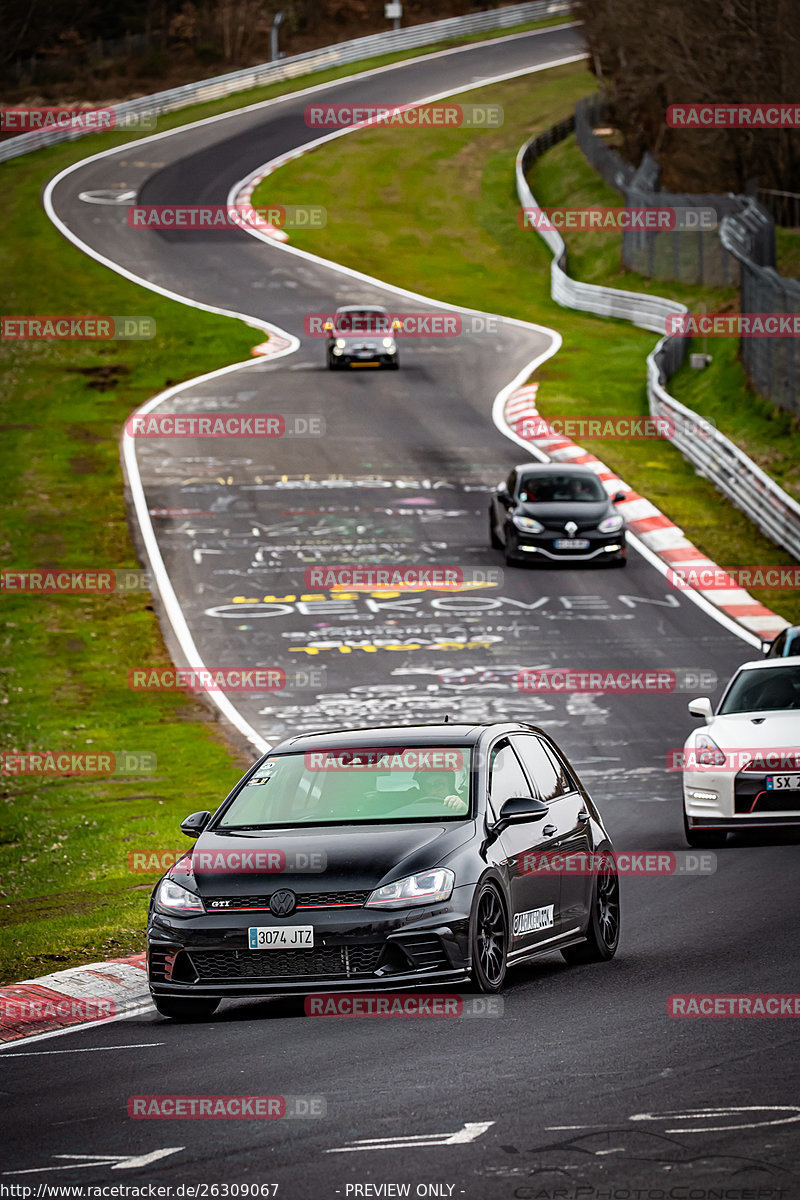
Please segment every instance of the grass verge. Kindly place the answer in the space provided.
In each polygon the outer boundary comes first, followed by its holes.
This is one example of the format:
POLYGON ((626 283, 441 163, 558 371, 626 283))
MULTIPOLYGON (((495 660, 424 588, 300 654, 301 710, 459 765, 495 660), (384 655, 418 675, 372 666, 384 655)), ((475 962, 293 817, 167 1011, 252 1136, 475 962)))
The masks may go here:
MULTIPOLYGON (((582 64, 571 64, 538 74, 533 91, 530 79, 514 80, 471 93, 471 100, 503 105, 505 125, 473 135, 469 130, 370 128, 332 141, 284 167, 258 187, 253 202, 267 204, 278 181, 282 203, 306 201, 311 195, 328 209, 328 227, 312 234, 292 234, 292 244, 393 283, 449 302, 555 326, 564 336, 564 348, 538 371, 542 411, 549 417, 646 415, 645 359, 656 338, 625 323, 580 314, 556 306, 549 297, 550 255, 537 234, 519 229, 513 167, 515 152, 526 138, 568 115, 577 100, 595 86, 582 64)), ((682 527, 689 538, 721 565, 790 564, 791 558, 766 539, 666 442, 584 441, 586 448, 599 456, 682 527)), ((570 240, 570 273, 593 282, 671 295, 694 307, 703 301, 710 307, 735 306, 736 292, 651 281, 620 270, 618 249, 608 235, 592 232, 570 240)), ((595 175, 571 139, 539 160, 531 183, 542 205, 602 203, 619 204, 619 197, 595 175)), ((757 598, 791 620, 800 620, 800 601, 785 592, 760 591, 757 598)), ((775 419, 778 452, 791 455, 791 432, 775 419)))

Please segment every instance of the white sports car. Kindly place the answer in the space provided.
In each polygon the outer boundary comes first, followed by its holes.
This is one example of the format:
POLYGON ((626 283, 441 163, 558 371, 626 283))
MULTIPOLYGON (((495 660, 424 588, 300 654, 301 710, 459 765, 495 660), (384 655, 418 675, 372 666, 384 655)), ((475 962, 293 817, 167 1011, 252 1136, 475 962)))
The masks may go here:
POLYGON ((722 846, 731 830, 770 826, 800 826, 800 654, 780 659, 769 659, 742 664, 729 683, 715 713, 708 697, 695 698, 688 703, 689 713, 705 719, 705 728, 690 734, 676 765, 683 773, 684 829, 689 846, 702 847, 722 846))

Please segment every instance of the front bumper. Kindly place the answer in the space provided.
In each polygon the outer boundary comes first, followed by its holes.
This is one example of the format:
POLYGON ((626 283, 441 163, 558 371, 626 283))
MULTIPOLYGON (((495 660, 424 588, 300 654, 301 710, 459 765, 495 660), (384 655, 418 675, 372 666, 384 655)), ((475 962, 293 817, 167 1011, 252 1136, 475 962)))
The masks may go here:
POLYGON ((564 532, 554 532, 546 531, 541 534, 528 534, 515 529, 509 548, 510 554, 519 559, 537 559, 541 561, 560 562, 568 561, 583 562, 600 560, 611 561, 620 561, 626 558, 627 548, 624 530, 610 535, 600 534, 592 530, 579 532, 574 536, 590 544, 583 549, 564 549, 556 548, 555 542, 565 540, 567 536, 564 532))
POLYGON ((469 978, 469 909, 449 901, 428 908, 386 912, 362 909, 348 915, 329 911, 315 912, 313 920, 315 936, 314 950, 249 950, 247 931, 252 925, 279 928, 288 924, 262 912, 245 914, 234 922, 232 913, 211 913, 191 918, 177 918, 153 912, 148 929, 148 975, 151 992, 159 996, 261 996, 273 994, 303 994, 311 991, 396 990, 411 987, 464 982, 469 978))
POLYGON ((733 829, 745 827, 800 826, 800 790, 775 791, 767 788, 766 779, 768 772, 743 770, 736 773, 706 769, 685 773, 683 781, 684 803, 686 815, 692 829, 733 829))

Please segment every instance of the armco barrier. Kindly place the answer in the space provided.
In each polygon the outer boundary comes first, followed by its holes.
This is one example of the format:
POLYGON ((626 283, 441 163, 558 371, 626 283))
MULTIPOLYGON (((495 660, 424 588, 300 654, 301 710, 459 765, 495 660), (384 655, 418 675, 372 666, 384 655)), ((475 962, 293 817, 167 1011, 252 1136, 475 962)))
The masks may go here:
MULTIPOLYGON (((663 336, 647 358, 647 392, 651 415, 658 417, 682 417, 688 420, 676 422, 676 434, 671 440, 683 455, 772 540, 800 560, 800 505, 759 468, 736 445, 665 391, 666 380, 682 363, 689 339, 663 336), (702 427, 704 437, 685 432, 702 427)), ((665 336, 667 315, 686 312, 685 306, 665 298, 575 281, 566 272, 566 245, 557 230, 537 230, 552 252, 551 297, 561 306, 627 321, 665 336)), ((516 158, 516 182, 518 198, 522 207, 538 207, 526 178, 526 171, 545 150, 570 134, 574 126, 571 118, 523 144, 516 158)))
MULTIPOLYGON (((158 114, 217 99, 253 88, 381 55, 428 45, 450 38, 502 29, 560 14, 570 15, 569 0, 530 0, 524 3, 367 36, 285 58, 277 62, 262 64, 110 106, 120 119, 137 113, 158 114)), ((0 161, 4 161, 46 146, 84 136, 85 130, 52 128, 29 132, 0 143, 0 161)))

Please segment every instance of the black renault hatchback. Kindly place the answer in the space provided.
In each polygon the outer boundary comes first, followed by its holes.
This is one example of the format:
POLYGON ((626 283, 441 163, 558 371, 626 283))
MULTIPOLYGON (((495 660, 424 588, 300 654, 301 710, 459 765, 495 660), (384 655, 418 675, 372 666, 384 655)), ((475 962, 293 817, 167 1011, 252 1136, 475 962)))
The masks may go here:
POLYGON ((540 563, 567 562, 599 562, 618 567, 625 567, 627 549, 624 517, 615 510, 615 505, 626 498, 624 491, 609 495, 595 472, 588 466, 556 463, 538 464, 527 463, 512 469, 506 481, 498 486, 490 498, 489 511, 489 535, 492 548, 503 549, 506 563, 512 565, 525 561, 540 563))
POLYGON ((467 983, 485 993, 502 989, 508 967, 557 949, 569 963, 604 961, 615 955, 619 934, 619 887, 611 843, 597 810, 561 751, 541 729, 519 723, 447 724, 383 727, 290 737, 273 748, 250 769, 214 815, 203 811, 186 818, 180 828, 197 843, 159 882, 152 896, 148 924, 148 967, 151 992, 158 1012, 181 1020, 212 1015, 222 998, 327 991, 378 990, 467 983))

